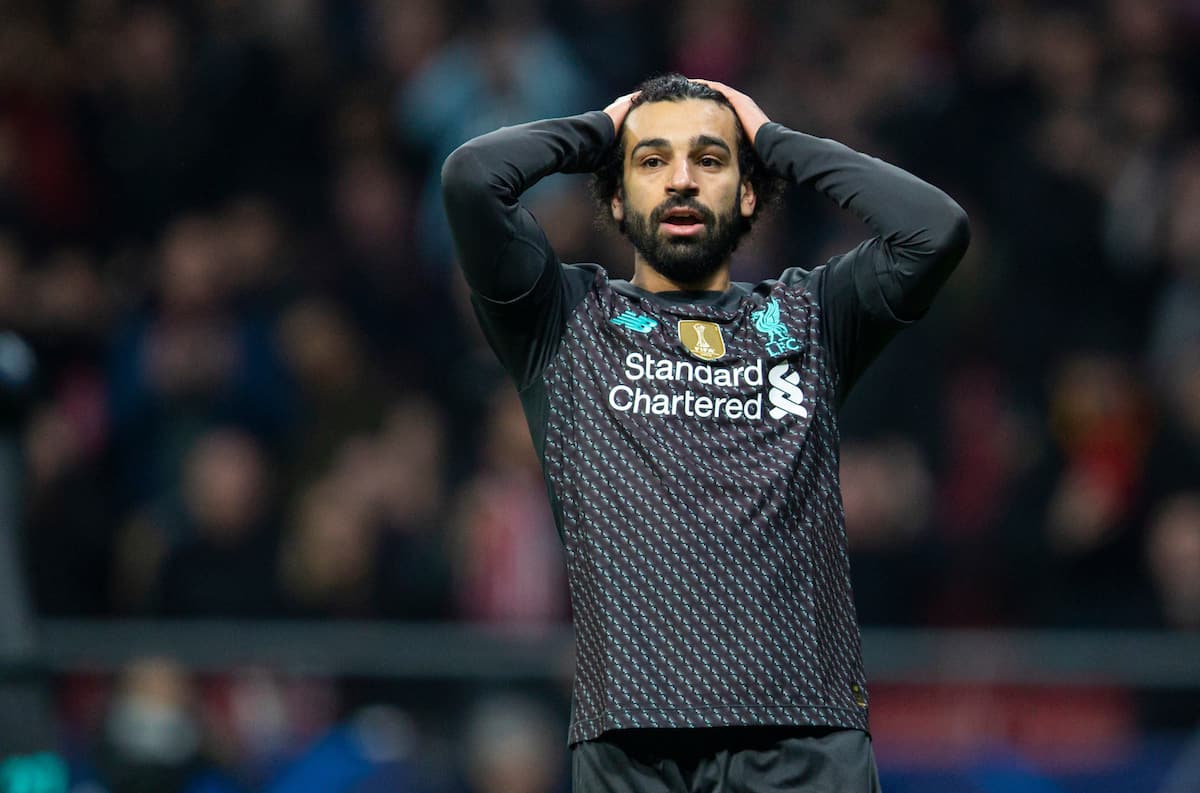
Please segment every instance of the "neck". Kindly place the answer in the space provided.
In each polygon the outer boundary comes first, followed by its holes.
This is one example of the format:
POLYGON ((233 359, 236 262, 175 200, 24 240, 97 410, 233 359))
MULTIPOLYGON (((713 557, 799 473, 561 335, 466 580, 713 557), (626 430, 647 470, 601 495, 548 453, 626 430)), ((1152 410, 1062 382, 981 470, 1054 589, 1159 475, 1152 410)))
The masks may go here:
POLYGON ((694 282, 676 281, 665 276, 648 263, 638 252, 635 256, 634 276, 631 280, 632 284, 648 292, 705 291, 723 292, 729 289, 730 283, 729 271, 730 267, 729 262, 724 263, 710 274, 694 282))

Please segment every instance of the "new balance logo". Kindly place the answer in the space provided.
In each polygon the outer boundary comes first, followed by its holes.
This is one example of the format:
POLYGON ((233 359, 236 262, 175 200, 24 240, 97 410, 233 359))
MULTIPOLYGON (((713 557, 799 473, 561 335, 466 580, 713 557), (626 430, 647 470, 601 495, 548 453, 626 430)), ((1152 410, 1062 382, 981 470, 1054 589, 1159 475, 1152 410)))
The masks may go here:
POLYGON ((648 316, 636 314, 632 311, 626 311, 617 317, 610 320, 613 323, 643 334, 651 332, 657 325, 657 321, 648 316))

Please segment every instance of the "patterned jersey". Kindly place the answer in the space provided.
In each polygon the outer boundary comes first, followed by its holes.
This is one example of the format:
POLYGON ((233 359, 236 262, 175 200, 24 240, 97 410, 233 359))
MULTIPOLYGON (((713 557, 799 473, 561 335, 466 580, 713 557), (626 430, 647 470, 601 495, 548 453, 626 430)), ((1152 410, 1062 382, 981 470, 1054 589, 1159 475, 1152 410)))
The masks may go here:
POLYGON ((767 123, 759 130, 754 145, 768 167, 799 185, 810 186, 867 222, 876 236, 811 271, 796 268, 756 285, 735 283, 724 292, 649 292, 609 278, 598 265, 561 265, 537 222, 516 200, 525 189, 548 173, 595 170, 615 141, 612 122, 601 112, 501 129, 467 143, 448 159, 443 171, 444 201, 478 318, 489 342, 519 388, 564 547, 578 642, 571 743, 592 739, 611 729, 807 725, 867 729, 867 706, 838 479, 837 409, 855 380, 899 328, 920 316, 967 246, 966 216, 945 194, 893 166, 830 142, 767 123))
MULTIPOLYGON (((577 664, 570 742, 583 741, 617 728, 767 725, 825 725, 867 729, 867 699, 850 580, 838 476, 837 408, 844 390, 838 373, 837 326, 828 320, 857 312, 857 297, 824 316, 822 304, 853 291, 853 269, 835 262, 810 273, 797 269, 759 285, 735 284, 729 292, 692 295, 653 294, 609 277, 597 266, 564 266, 559 287, 565 319, 541 376, 521 392, 538 445, 565 551, 577 639, 577 664)), ((503 309, 476 304, 493 344, 504 350, 503 309)), ((879 336, 890 335, 898 321, 877 324, 879 336)))

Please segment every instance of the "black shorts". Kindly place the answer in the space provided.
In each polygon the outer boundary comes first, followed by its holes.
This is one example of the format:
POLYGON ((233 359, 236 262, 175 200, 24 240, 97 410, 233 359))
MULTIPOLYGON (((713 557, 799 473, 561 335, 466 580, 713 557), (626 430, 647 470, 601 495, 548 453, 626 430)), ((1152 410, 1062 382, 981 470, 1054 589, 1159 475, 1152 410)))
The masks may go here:
POLYGON ((653 729, 609 731, 596 740, 575 744, 572 754, 573 793, 815 793, 880 793, 878 775, 869 736, 858 729, 765 728, 653 729))

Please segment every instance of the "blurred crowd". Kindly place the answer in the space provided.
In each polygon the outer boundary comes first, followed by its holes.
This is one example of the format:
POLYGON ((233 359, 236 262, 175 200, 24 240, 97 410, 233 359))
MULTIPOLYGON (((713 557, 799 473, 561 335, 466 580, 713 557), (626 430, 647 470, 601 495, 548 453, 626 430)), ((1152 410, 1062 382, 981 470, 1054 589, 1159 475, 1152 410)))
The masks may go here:
POLYGON ((562 712, 553 704, 557 691, 500 689, 461 693, 440 686, 419 701, 381 702, 379 689, 254 668, 217 676, 197 676, 169 658, 153 657, 134 662, 112 683, 76 676, 63 697, 68 703, 67 766, 71 793, 491 793, 564 793, 567 767, 562 712))
MULTIPOLYGON (((44 615, 94 616, 375 618, 547 624, 568 619, 563 561, 520 406, 478 333, 456 270, 438 195, 439 164, 458 143, 497 126, 600 108, 653 73, 671 70, 724 81, 753 95, 773 119, 895 162, 949 191, 972 215, 973 247, 928 316, 897 339, 859 386, 844 412, 842 479, 860 614, 865 624, 1095 626, 1200 629, 1200 52, 1200 5, 1192 0, 848 0, 836 3, 471 0, 0 0, 0 329, 17 332, 36 353, 37 388, 22 429, 27 500, 22 533, 37 608, 44 615)), ((193 684, 167 661, 132 667, 111 701, 109 758, 194 756, 199 726, 175 719, 193 684)), ((737 254, 735 279, 754 281, 795 265, 813 266, 859 242, 866 228, 819 198, 794 188, 737 254)), ((618 277, 631 275, 632 255, 624 242, 600 230, 581 181, 554 176, 527 197, 564 261, 597 261, 618 277)), ((382 757, 403 772, 404 723, 395 713, 365 711, 321 741, 332 754, 382 757)), ((539 750, 545 714, 484 705, 473 722, 482 764, 492 734, 539 750)), ((460 782, 477 793, 552 791, 562 771, 533 761, 511 773, 489 770, 460 782)), ((239 702, 272 703, 250 680, 239 702)))
MULTIPOLYGON (((1166 0, 1083 2, 880 0, 785 7, 774 3, 519 2, 194 0, 190 2, 4 0, 0 30, 0 326, 19 332, 35 349, 39 384, 23 437, 28 478, 25 541, 38 608, 49 615, 276 616, 559 622, 568 612, 557 540, 518 403, 478 335, 456 270, 437 191, 439 163, 459 142, 500 125, 598 108, 649 74, 672 69, 743 87, 777 120, 897 162, 952 193, 973 217, 974 245, 928 317, 893 343, 846 408, 843 483, 861 613, 865 623, 1095 625, 1200 628, 1200 139, 1194 105, 1200 74, 1200 5, 1166 0)), ((753 280, 848 249, 866 233, 856 220, 797 188, 738 253, 736 278, 753 280)), ((579 181, 556 176, 527 199, 565 261, 599 261, 617 276, 630 274, 626 243, 599 230, 579 181)))

